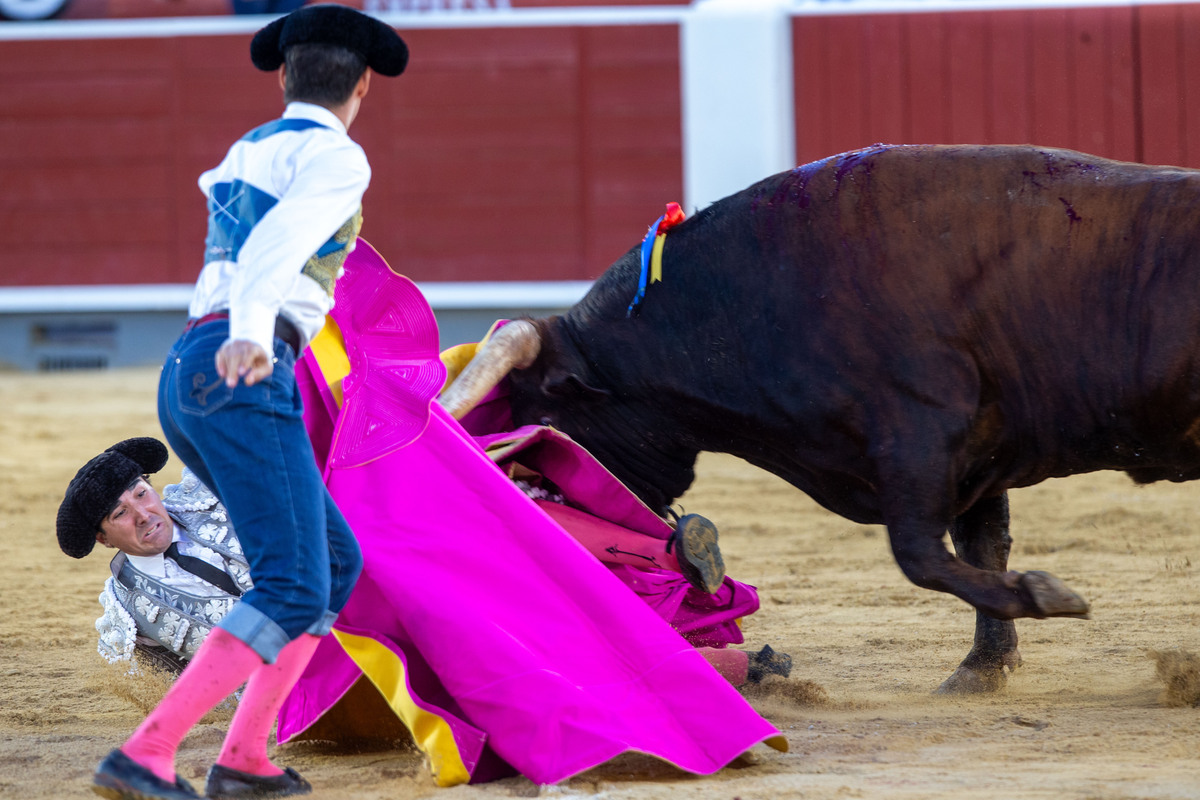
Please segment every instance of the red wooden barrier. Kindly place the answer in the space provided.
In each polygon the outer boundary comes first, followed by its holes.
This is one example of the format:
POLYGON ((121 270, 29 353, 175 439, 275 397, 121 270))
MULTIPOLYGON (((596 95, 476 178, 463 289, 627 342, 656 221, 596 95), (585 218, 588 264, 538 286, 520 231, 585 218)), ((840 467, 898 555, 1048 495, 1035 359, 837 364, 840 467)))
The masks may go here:
MULTIPOLYGON (((1180 63, 1181 52, 1168 28, 1200 19, 1199 6, 1121 7, 794 18, 793 31, 797 65, 795 88, 798 161, 802 162, 874 143, 1029 143, 1078 149, 1119 159, 1139 160, 1159 152, 1175 163, 1187 163, 1186 152, 1175 143, 1142 151, 1142 129, 1185 112, 1178 89, 1188 69, 1172 73, 1165 62, 1180 63), (1171 18, 1150 30, 1140 16, 1171 18), (1145 65, 1139 73, 1134 53, 1141 51, 1145 65), (1156 108, 1138 105, 1158 97, 1156 108)), ((1192 86, 1200 86, 1200 63, 1191 66, 1192 86)), ((1200 128, 1194 128, 1195 146, 1200 148, 1200 128)))
MULTIPOLYGON (((638 240, 666 202, 680 199, 682 183, 677 29, 673 26, 428 30, 405 32, 414 56, 407 74, 395 80, 377 80, 352 133, 368 152, 375 176, 364 202, 364 236, 416 280, 588 279, 595 276, 638 240)), ((204 200, 195 183, 198 174, 218 162, 233 139, 282 110, 276 77, 257 72, 248 64, 246 35, 157 39, 5 41, 0 60, 0 285, 191 283, 198 272, 205 228, 204 200)))
MULTIPOLYGON (((638 239, 667 201, 682 199, 678 29, 673 24, 652 26, 414 30, 405 34, 414 52, 409 75, 377 82, 352 134, 367 148, 376 176, 365 200, 365 235, 402 270, 420 281, 593 278, 638 239)), ((1025 142, 1074 148, 1117 158, 1200 167, 1200 4, 794 17, 797 153, 800 163, 876 142, 1025 142)), ((248 35, 128 40, 5 41, 0 49, 0 286, 131 283, 191 283, 198 272, 205 222, 196 176, 218 161, 233 138, 277 113, 281 99, 273 77, 254 72, 246 56, 248 35)))
POLYGON ((1137 12, 1136 41, 1140 54, 1141 88, 1144 154, 1145 160, 1157 163, 1200 165, 1200 21, 1200 5, 1141 6, 1137 12))

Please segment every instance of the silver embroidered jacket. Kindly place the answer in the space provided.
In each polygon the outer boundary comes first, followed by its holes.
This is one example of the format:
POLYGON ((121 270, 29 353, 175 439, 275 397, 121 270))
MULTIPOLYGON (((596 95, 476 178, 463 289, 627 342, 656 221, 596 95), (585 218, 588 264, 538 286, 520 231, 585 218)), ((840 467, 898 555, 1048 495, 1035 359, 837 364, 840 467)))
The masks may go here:
MULTIPOLYGON (((130 659, 138 639, 160 645, 185 660, 192 657, 211 629, 232 607, 237 598, 224 593, 213 596, 196 596, 171 585, 170 581, 138 571, 122 552, 111 563, 112 577, 108 578, 99 600, 105 612, 95 621, 99 637, 98 652, 111 662, 130 659)), ((180 483, 165 487, 162 498, 164 507, 188 537, 219 556, 227 572, 244 592, 252 587, 247 562, 223 507, 209 489, 185 468, 180 483)))

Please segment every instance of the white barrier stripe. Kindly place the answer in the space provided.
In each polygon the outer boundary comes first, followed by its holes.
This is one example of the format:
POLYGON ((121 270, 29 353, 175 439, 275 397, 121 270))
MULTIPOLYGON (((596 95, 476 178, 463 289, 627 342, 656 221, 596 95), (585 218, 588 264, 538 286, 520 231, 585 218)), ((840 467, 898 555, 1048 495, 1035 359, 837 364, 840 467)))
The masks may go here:
MULTIPOLYGON (((63 313, 81 312, 100 313, 163 311, 167 312, 186 311, 194 289, 192 284, 140 284, 132 285, 0 287, 0 314, 63 313)), ((460 310, 498 308, 546 309, 566 308, 578 301, 592 285, 590 281, 514 281, 510 282, 419 282, 418 287, 434 310, 460 310)))
POLYGON ((90 311, 99 312, 126 311, 175 311, 187 308, 195 286, 179 284, 138 284, 134 285, 80 286, 33 286, 0 288, 0 313, 26 313, 90 311))
POLYGON ((515 281, 511 282, 426 282, 416 284, 434 310, 458 310, 492 308, 567 308, 580 300, 592 286, 591 281, 564 281, 530 282, 515 281))

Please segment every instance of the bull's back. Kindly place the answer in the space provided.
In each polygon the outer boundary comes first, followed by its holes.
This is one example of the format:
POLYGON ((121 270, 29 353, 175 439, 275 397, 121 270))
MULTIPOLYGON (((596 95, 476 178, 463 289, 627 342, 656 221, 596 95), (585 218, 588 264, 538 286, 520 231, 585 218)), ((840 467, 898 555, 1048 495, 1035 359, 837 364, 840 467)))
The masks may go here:
POLYGON ((713 211, 713 227, 727 227, 753 257, 738 263, 708 263, 709 270, 735 272, 743 294, 787 308, 773 322, 790 349, 800 346, 868 362, 875 377, 898 349, 942 341, 975 350, 997 369, 1018 369, 1027 381, 1042 366, 1048 375, 1061 374, 1065 359, 1130 357, 1149 340, 1174 338, 1170 330, 1195 317, 1195 287, 1200 285, 1200 172, 1116 162, 1067 151, 1022 147, 882 147, 817 162, 760 183, 713 211), (1162 337, 1149 329, 1166 325, 1162 337))
POLYGON ((1015 147, 896 147, 857 152, 807 166, 759 185, 740 196, 750 212, 746 217, 769 262, 776 261, 778 289, 808 293, 815 303, 830 301, 904 314, 914 307, 932 313, 957 306, 973 317, 985 307, 1020 314, 1053 304, 1065 313, 1095 309, 1087 297, 1150 292, 1196 268, 1196 233, 1200 217, 1200 172, 1110 161, 1068 151, 1015 147), (826 286, 841 290, 834 296, 818 294, 826 286))
POLYGON ((1128 414, 1175 382, 1180 403, 1191 404, 1199 390, 1191 360, 1200 319, 1199 285, 1200 172, 1117 162, 1073 152, 1031 147, 880 147, 826 159, 768 179, 707 209, 669 235, 662 294, 647 297, 646 313, 672 330, 663 358, 683 356, 710 399, 714 392, 773 441, 801 422, 810 454, 862 451, 873 433, 867 428, 899 398, 923 397, 972 414, 989 404, 1001 409, 1004 429, 989 446, 1049 454, 1046 464, 1020 467, 1031 480, 1076 468, 1048 462, 1093 434, 1105 415, 1128 414))

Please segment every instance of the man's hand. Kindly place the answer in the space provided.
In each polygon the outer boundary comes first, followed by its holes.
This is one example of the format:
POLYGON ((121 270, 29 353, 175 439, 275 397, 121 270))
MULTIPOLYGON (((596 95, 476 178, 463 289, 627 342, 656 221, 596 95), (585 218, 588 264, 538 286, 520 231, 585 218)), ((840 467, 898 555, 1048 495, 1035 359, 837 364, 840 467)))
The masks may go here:
POLYGON ((256 343, 248 340, 227 340, 216 353, 216 366, 218 374, 222 377, 229 388, 234 388, 244 376, 246 386, 251 386, 272 374, 273 370, 273 357, 256 343))

